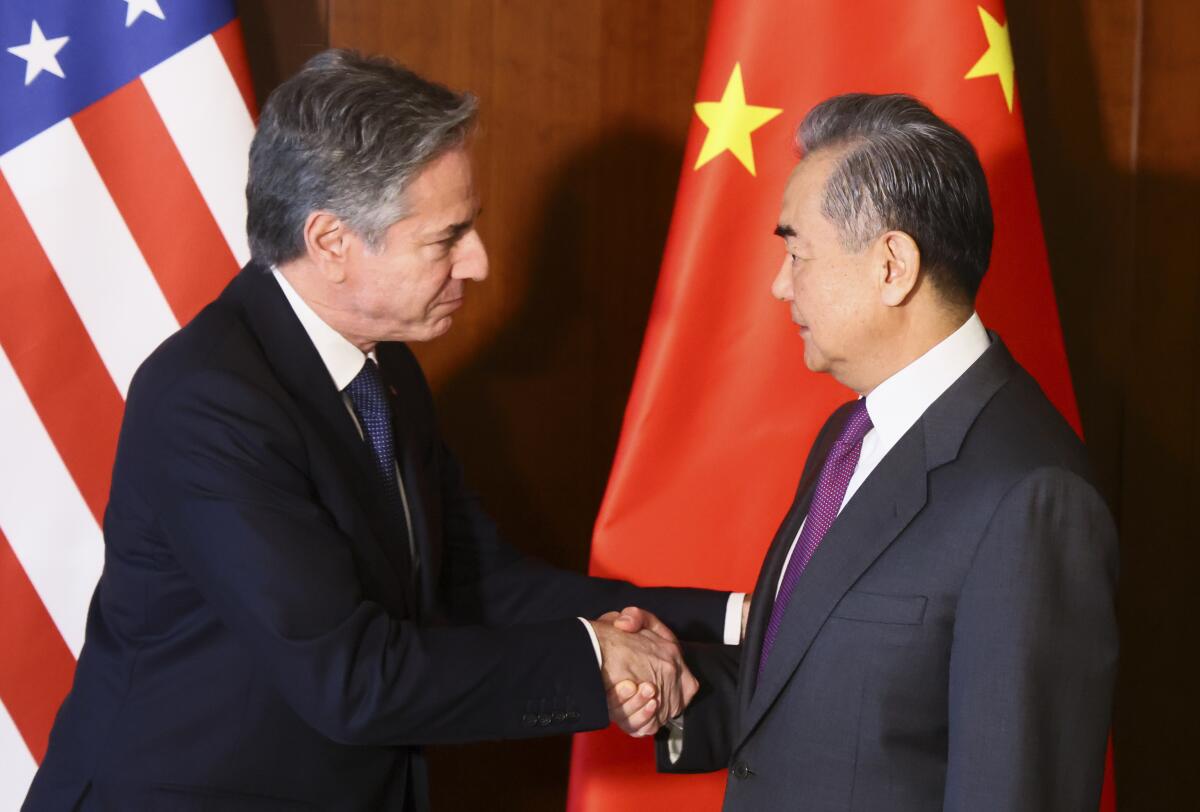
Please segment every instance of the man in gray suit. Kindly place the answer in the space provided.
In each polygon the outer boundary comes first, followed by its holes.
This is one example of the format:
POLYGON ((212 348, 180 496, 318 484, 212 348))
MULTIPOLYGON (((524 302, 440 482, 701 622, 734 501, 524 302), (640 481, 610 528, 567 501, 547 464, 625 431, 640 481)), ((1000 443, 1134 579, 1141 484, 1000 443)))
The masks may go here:
MULTIPOLYGON (((788 250, 771 292, 786 304, 805 344, 805 362, 864 396, 834 412, 814 443, 792 504, 761 567, 743 646, 693 646, 685 655, 703 687, 678 724, 659 733, 659 769, 681 773, 729 769, 726 810, 1087 810, 1098 808, 1117 654, 1114 603, 1118 547, 1112 518, 1090 477, 1082 444, 1033 381, 974 312, 974 301, 989 259, 993 228, 985 177, 974 149, 962 135, 911 97, 855 94, 828 99, 806 115, 797 137, 803 157, 786 186, 777 230, 788 250)), ((623 624, 655 622, 628 609, 623 624)))

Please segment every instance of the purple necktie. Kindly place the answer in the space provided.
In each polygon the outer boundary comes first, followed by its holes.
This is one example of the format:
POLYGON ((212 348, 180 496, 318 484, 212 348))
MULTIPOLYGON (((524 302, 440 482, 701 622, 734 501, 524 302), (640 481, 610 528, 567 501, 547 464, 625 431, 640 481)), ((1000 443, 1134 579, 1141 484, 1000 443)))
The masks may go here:
POLYGON ((789 561, 772 608, 763 641, 758 672, 760 677, 777 636, 787 607, 799 579, 826 533, 838 515, 847 489, 860 457, 863 439, 873 425, 867 411, 865 398, 860 398, 852 406, 847 420, 824 462, 802 532, 789 561))

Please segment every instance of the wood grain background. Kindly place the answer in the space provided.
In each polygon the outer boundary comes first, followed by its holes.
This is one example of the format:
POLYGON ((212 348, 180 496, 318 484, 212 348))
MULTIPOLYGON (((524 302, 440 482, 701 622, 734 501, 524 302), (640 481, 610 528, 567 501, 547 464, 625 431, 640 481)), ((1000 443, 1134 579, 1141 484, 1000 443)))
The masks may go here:
MULTIPOLYGON (((492 257, 492 278, 478 287, 452 333, 418 351, 436 390, 444 429, 486 502, 513 543, 558 565, 585 570, 591 526, 605 485, 653 291, 682 157, 712 0, 243 0, 240 8, 259 99, 315 52, 333 44, 386 54, 439 81, 480 95, 483 116, 474 152, 485 211, 479 227, 492 257)), ((1200 533, 1193 518, 1200 477, 1200 291, 1196 243, 1200 228, 1200 5, 1193 0, 1008 0, 1007 7, 1032 160, 1067 345, 1091 455, 1121 527, 1123 567, 1120 599, 1123 650, 1115 722, 1119 803, 1123 812, 1194 808, 1193 769, 1200 725, 1195 656, 1200 533)), ((432 755, 435 809, 562 810, 566 796, 567 739, 435 749, 432 755)))

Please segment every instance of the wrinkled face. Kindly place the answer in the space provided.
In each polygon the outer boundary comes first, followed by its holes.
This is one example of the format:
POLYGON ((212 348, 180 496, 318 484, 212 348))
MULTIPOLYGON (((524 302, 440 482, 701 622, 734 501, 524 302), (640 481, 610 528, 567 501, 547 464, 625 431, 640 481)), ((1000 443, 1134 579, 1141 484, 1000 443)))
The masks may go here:
POLYGON ((443 334, 451 327, 453 313, 463 304, 466 280, 483 280, 488 274, 488 258, 474 223, 480 207, 473 186, 470 159, 465 149, 455 149, 435 159, 408 186, 406 201, 410 215, 392 225, 386 232, 384 244, 375 252, 360 239, 354 238, 347 252, 343 290, 345 309, 353 314, 354 332, 373 341, 425 341, 443 334))
POLYGON ((836 155, 817 152, 803 159, 794 170, 785 189, 777 232, 785 241, 786 255, 771 288, 772 295, 790 305, 790 315, 805 343, 805 360, 809 370, 828 373, 853 389, 861 377, 855 372, 870 365, 872 354, 878 351, 880 338, 878 322, 880 302, 871 246, 854 253, 843 248, 836 226, 820 212, 827 177, 836 165, 836 155))

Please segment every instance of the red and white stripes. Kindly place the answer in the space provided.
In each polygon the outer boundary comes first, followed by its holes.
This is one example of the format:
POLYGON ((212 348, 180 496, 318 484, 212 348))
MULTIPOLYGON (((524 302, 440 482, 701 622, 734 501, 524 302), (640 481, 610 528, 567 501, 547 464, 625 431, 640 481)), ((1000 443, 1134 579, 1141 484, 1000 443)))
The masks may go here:
POLYGON ((150 351, 209 302, 249 257, 245 228, 245 189, 253 103, 238 22, 234 21, 143 74, 139 79, 0 156, 0 217, 9 227, 0 298, 0 564, 0 809, 17 809, 44 751, 53 716, 67 691, 83 638, 85 615, 103 560, 101 525, 125 394, 135 370, 150 351))

